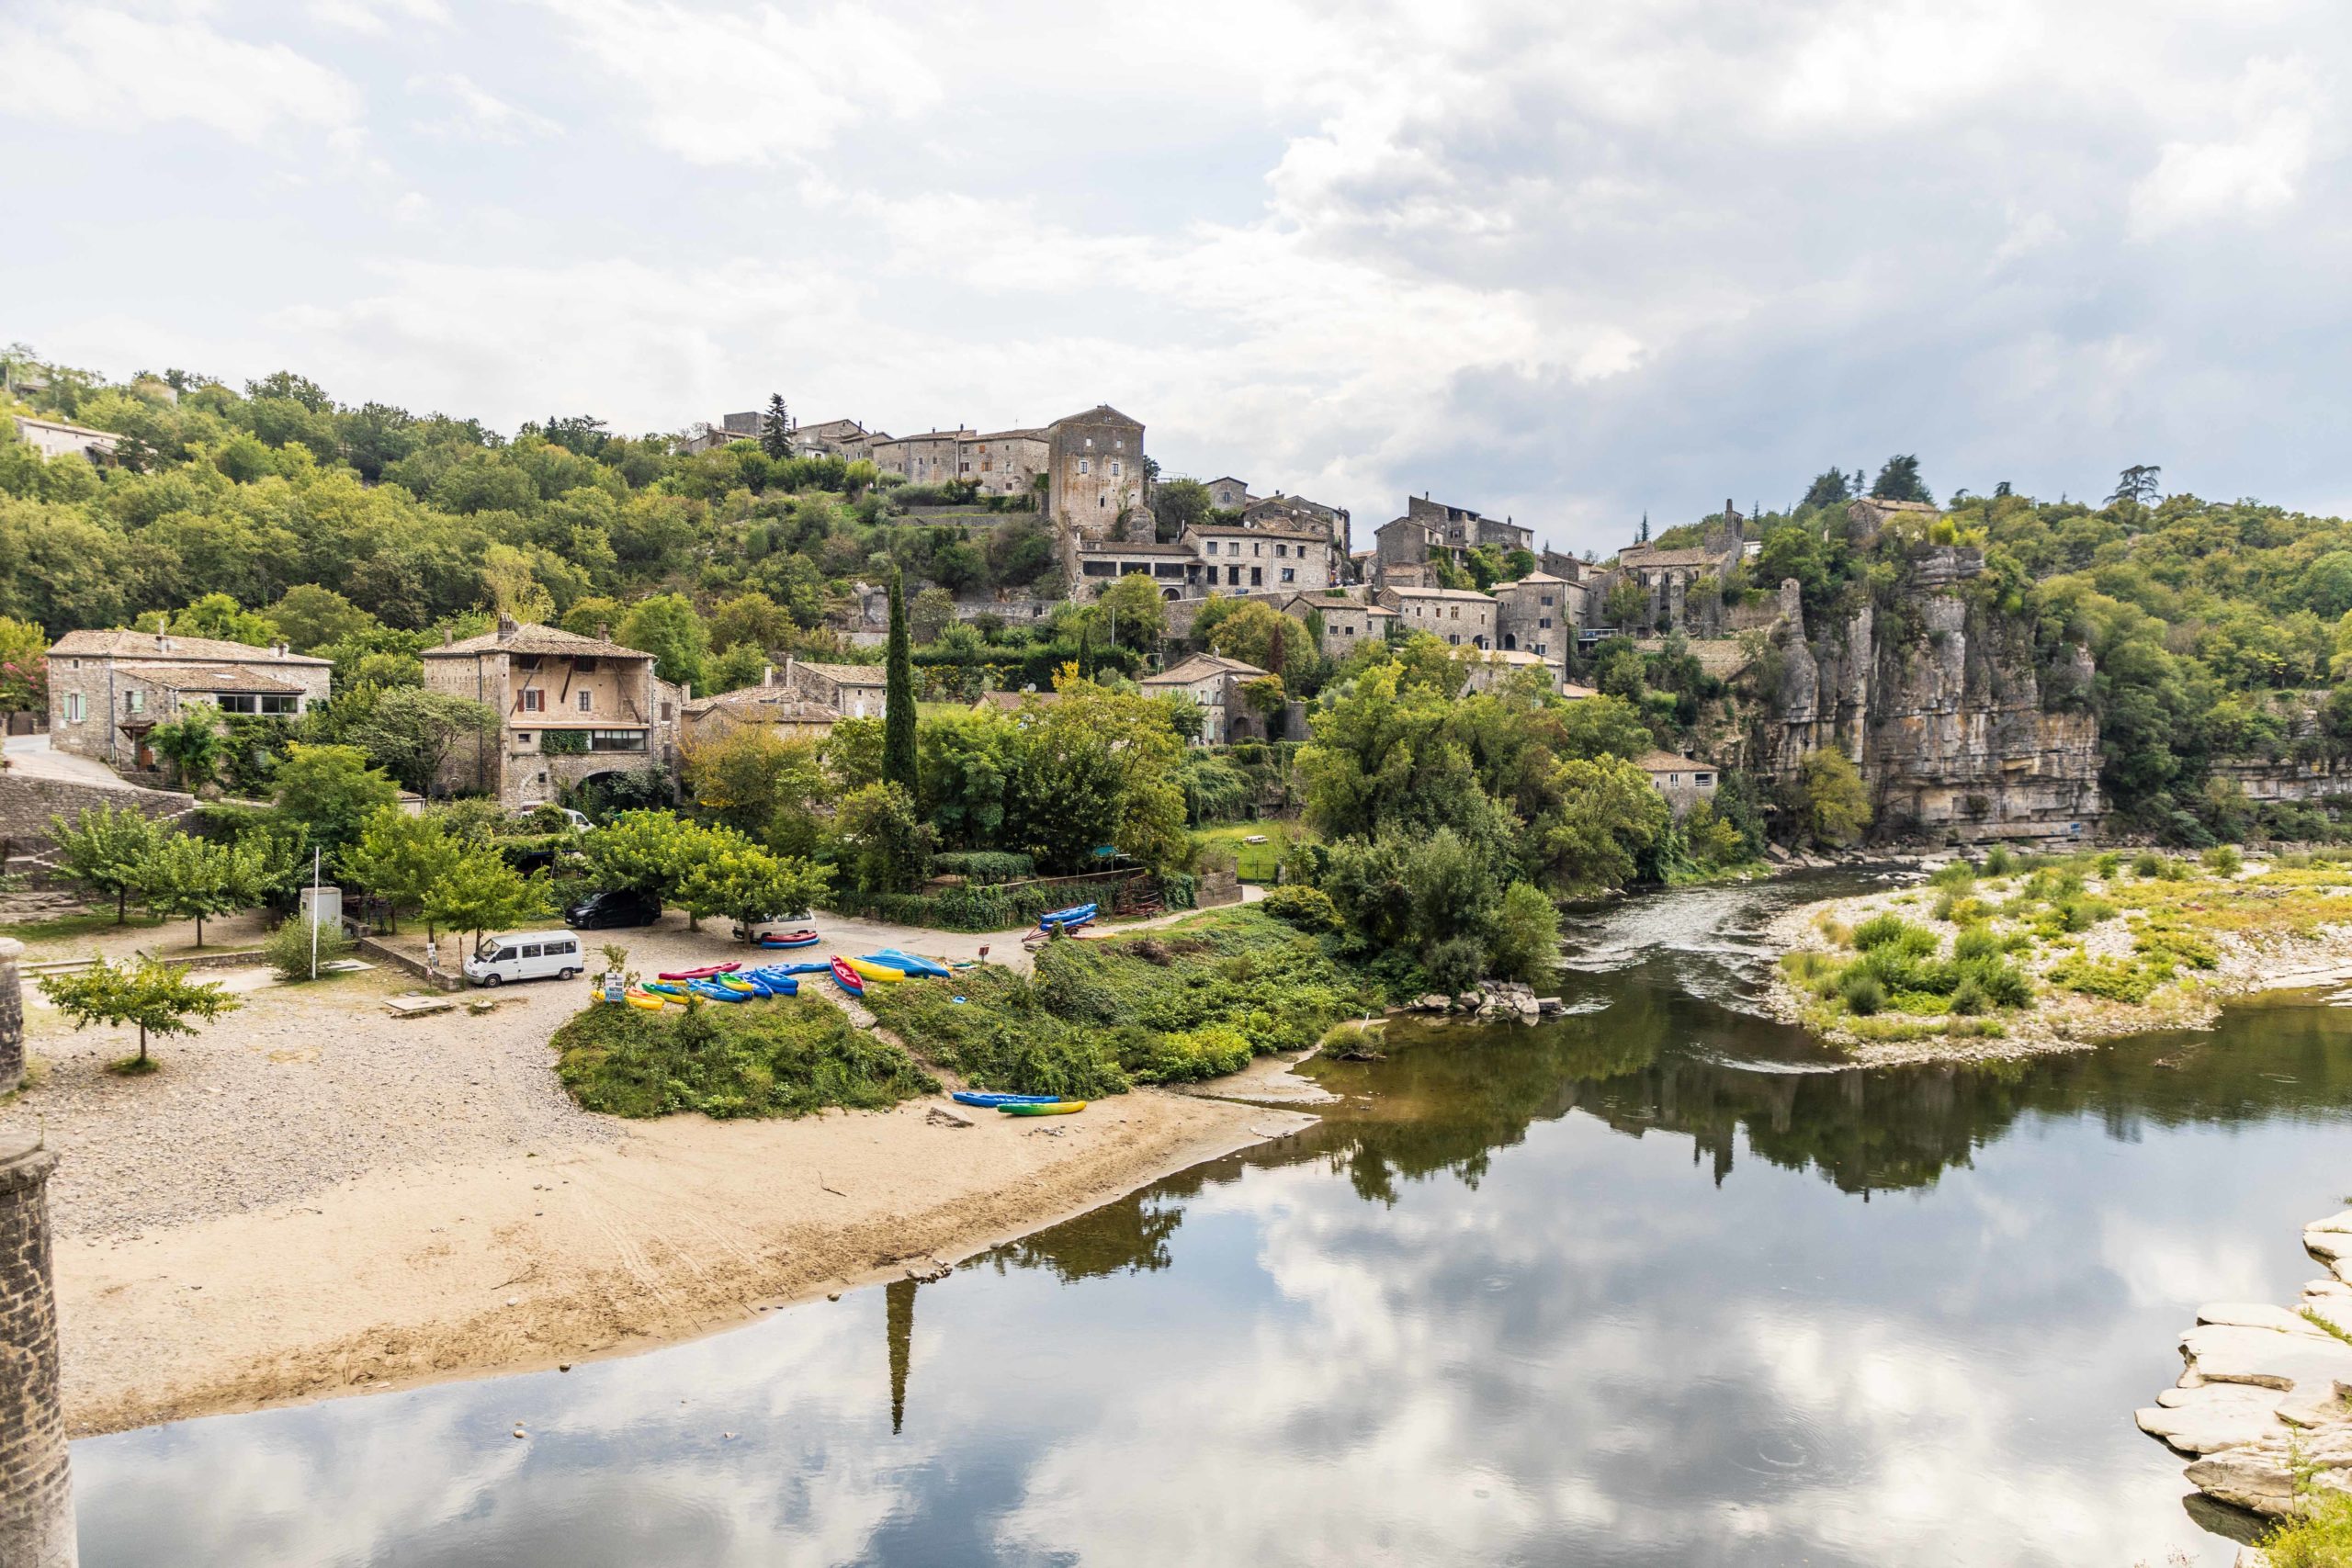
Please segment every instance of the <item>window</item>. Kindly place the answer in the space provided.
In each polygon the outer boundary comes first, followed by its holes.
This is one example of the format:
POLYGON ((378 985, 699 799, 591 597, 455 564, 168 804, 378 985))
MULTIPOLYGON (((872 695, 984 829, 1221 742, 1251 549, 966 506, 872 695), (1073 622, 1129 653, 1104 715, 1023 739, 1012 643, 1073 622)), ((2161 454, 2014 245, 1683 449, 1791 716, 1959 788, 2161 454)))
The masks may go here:
POLYGON ((515 739, 518 745, 526 747, 532 744, 534 737, 533 732, 517 732, 515 739))
POLYGON ((1553 623, 1549 616, 1539 617, 1539 629, 1549 629, 1553 623))
POLYGON ((519 694, 519 712, 535 713, 543 711, 545 693, 535 688, 526 688, 519 694))
POLYGON ((1110 466, 1111 477, 1118 478, 1123 476, 1123 465, 1120 461, 1114 459, 1110 466))
POLYGON ((1079 466, 1080 474, 1084 475, 1090 472, 1091 459, 1081 458, 1079 466))
POLYGON ((1262 568, 1253 567, 1250 569, 1250 582, 1252 586, 1261 586, 1263 581, 1262 568))
POLYGON ((1458 620, 1460 616, 1460 610, 1458 606, 1455 606, 1451 609, 1449 619, 1458 620))
POLYGON ((672 721, 673 717, 673 706, 672 703, 665 701, 660 705, 660 717, 664 722, 672 721))
POLYGON ((582 674, 594 673, 597 668, 596 660, 592 656, 580 658, 573 660, 573 667, 575 673, 582 674))
POLYGON ((1545 607, 1551 607, 1555 602, 1553 596, 1546 594, 1541 597, 1541 604, 1545 607))
POLYGON ((1712 773, 1694 773, 1694 784, 1702 786, 1712 785, 1713 782, 1712 773))
POLYGON ((593 713, 593 691, 583 688, 578 694, 578 710, 582 713, 593 713))
POLYGON ((219 694, 216 700, 219 710, 224 713, 245 715, 288 716, 298 712, 298 698, 288 695, 228 693, 219 694))
POLYGON ((1548 655, 1548 645, 1540 642, 1535 645, 1534 651, 1540 658, 1548 655))
POLYGON ((1262 543, 1253 541, 1251 547, 1251 552, 1253 556, 1261 556, 1263 552, 1262 543))
POLYGON ((69 723, 80 723, 85 718, 85 698, 83 693, 65 694, 63 705, 64 716, 69 723))
POLYGON ((1217 542, 1211 540, 1204 544, 1204 555, 1213 556, 1217 553, 1217 542))
POLYGON ((521 947, 519 951, 519 956, 523 958, 537 958, 543 956, 543 946, 539 944, 527 944, 521 947))
POLYGON ((1448 638, 1449 644, 1459 646, 1461 639, 1459 634, 1449 634, 1448 638))
POLYGON ((616 751, 642 752, 647 750, 646 735, 643 730, 614 730, 595 729, 589 732, 589 748, 590 751, 616 751))
POLYGON ((1227 566, 1227 582, 1228 586, 1238 586, 1240 580, 1240 568, 1237 566, 1227 566))
POLYGON ((136 715, 144 712, 144 691, 131 691, 125 694, 125 710, 127 714, 136 715))
POLYGON ((1114 440, 1114 450, 1124 451, 1124 443, 1123 438, 1118 438, 1114 440))
POLYGON ((1294 582, 1296 577, 1295 569, 1284 568, 1280 570, 1280 581, 1286 583, 1294 582))
POLYGON ((1289 552, 1286 545, 1278 543, 1276 547, 1276 554, 1278 558, 1286 558, 1289 552))

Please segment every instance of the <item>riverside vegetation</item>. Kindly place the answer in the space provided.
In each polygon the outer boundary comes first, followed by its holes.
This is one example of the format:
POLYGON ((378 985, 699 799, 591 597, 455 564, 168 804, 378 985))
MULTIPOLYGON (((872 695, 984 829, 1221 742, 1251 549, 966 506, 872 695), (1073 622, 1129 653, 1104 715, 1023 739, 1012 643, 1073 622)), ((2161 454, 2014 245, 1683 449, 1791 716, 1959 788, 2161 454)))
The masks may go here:
POLYGON ((1777 922, 1783 939, 1794 944, 1780 960, 1782 1009, 1819 1033, 1849 1044, 1998 1039, 2087 1041, 2149 1027, 2202 1021, 2224 995, 2256 985, 2291 961, 2317 965, 2352 956, 2352 856, 2339 852, 2286 855, 2250 869, 2233 847, 2219 846, 2199 861, 2149 851, 2022 858, 1997 848, 1980 864, 1956 861, 1936 872, 1926 887, 1829 902, 1777 922))

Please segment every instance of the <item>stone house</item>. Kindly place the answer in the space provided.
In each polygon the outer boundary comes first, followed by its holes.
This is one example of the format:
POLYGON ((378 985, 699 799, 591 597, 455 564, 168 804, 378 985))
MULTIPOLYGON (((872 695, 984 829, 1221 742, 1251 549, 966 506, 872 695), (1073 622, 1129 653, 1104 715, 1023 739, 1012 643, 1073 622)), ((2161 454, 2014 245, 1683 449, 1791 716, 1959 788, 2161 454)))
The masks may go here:
POLYGON ((1473 663, 1464 685, 1464 693, 1486 692, 1502 684, 1521 670, 1531 669, 1541 672, 1547 685, 1558 689, 1562 683, 1561 670, 1556 661, 1532 652, 1498 649, 1487 652, 1473 663))
POLYGON ((718 449, 741 441, 757 441, 761 436, 764 412, 758 410, 724 414, 718 424, 696 423, 678 441, 678 449, 690 455, 718 449))
POLYGON ((1250 494, 1247 481, 1232 476, 1225 476, 1205 482, 1212 506, 1222 511, 1240 511, 1256 499, 1250 494))
POLYGON ((1154 520, 1148 508, 1144 481, 1144 425, 1106 404, 1056 421, 1048 428, 1046 513, 1065 538, 1066 562, 1075 579, 1076 545, 1083 540, 1146 541, 1154 538, 1154 520))
POLYGON ((950 430, 935 430, 906 437, 878 439, 872 445, 871 455, 878 468, 901 475, 913 483, 928 485, 945 484, 963 477, 963 443, 978 434, 967 427, 950 430))
POLYGON ((1242 513, 1245 523, 1283 522, 1317 531, 1333 544, 1336 581, 1353 581, 1350 512, 1346 508, 1332 507, 1304 497, 1279 493, 1251 500, 1242 513))
POLYGON ((131 631, 79 630, 60 638, 48 651, 51 745, 56 750, 102 761, 120 769, 149 772, 155 764, 146 740, 154 726, 175 719, 193 707, 209 706, 224 714, 296 718, 329 695, 331 660, 291 654, 283 644, 266 649, 222 640, 131 631))
POLYGON ((1498 647, 1503 650, 1531 653, 1553 669, 1556 680, 1564 677, 1576 630, 1584 619, 1585 587, 1541 571, 1496 586, 1498 647))
POLYGON ((1399 613, 1399 625, 1407 634, 1427 630, 1451 645, 1490 649, 1495 646, 1498 605, 1494 599, 1473 591, 1435 588, 1387 587, 1379 592, 1378 600, 1399 613))
POLYGON ((93 462, 111 461, 120 437, 115 434, 75 425, 69 423, 28 415, 16 415, 13 420, 17 438, 36 448, 46 459, 74 454, 93 462))
POLYGON ((875 446, 891 440, 887 432, 868 432, 859 422, 849 419, 835 419, 797 426, 793 437, 794 452, 798 455, 836 456, 851 460, 872 457, 875 446))
POLYGON ((1718 786, 1718 771, 1709 763, 1656 750, 1634 761, 1647 775, 1653 787, 1664 795, 1677 818, 1686 814, 1699 799, 1713 800, 1718 786))
POLYGON ((780 683, 775 665, 765 669, 762 683, 713 696, 687 699, 682 705, 684 744, 688 748, 718 740, 747 726, 767 727, 786 739, 825 739, 839 716, 833 707, 808 699, 780 683))
POLYGON ((887 673, 884 666, 815 662, 787 658, 783 667, 775 672, 774 686, 786 693, 826 708, 840 717, 882 716, 886 707, 887 673))
POLYGON ((1708 592, 1703 584, 1720 586, 1744 557, 1738 534, 1718 531, 1695 547, 1661 548, 1643 543, 1621 549, 1616 561, 1617 573, 1639 582, 1648 597, 1645 626, 1661 630, 1680 627, 1702 636, 1720 628, 1724 615, 1720 592, 1708 592))
POLYGON ((1265 739, 1266 726, 1263 716, 1251 710, 1239 694, 1247 683, 1270 672, 1248 663, 1212 653, 1199 653, 1156 675, 1144 678, 1138 684, 1145 695, 1182 694, 1200 705, 1204 723, 1198 744, 1217 745, 1250 739, 1265 739))
POLYGON ((676 767, 684 693, 655 674, 655 656, 609 641, 501 615, 495 630, 423 651, 425 686, 482 703, 500 716, 500 734, 487 743, 463 746, 448 760, 437 783, 448 790, 482 792, 514 808, 559 801, 564 791, 600 775, 676 767))
POLYGON ((1126 541, 1080 541, 1077 546, 1078 572, 1071 585, 1072 596, 1097 592, 1128 574, 1150 576, 1164 600, 1173 601, 1201 594, 1200 564, 1193 548, 1187 544, 1152 540, 1126 541))
POLYGON ((1376 529, 1375 572, 1381 585, 1426 582, 1427 562, 1441 553, 1458 565, 1462 557, 1474 549, 1491 547, 1504 551, 1534 549, 1534 531, 1507 519, 1497 521, 1470 509, 1434 502, 1426 495, 1408 498, 1407 513, 1376 529))
POLYGON ((1307 592, 1339 585, 1341 578, 1339 551, 1326 533, 1285 522, 1243 522, 1233 524, 1210 524, 1185 530, 1181 542, 1194 552, 1200 563, 1202 592, 1212 586, 1227 592, 1271 589, 1307 592))
POLYGON ((1313 628, 1319 624, 1318 652, 1338 660, 1368 641, 1385 640, 1389 627, 1399 620, 1398 611, 1384 604, 1368 604, 1345 592, 1324 592, 1295 594, 1279 604, 1283 613, 1313 628))
POLYGON ((978 434, 965 441, 960 448, 958 478, 977 483, 983 493, 1011 496, 1032 493, 1038 477, 1047 471, 1051 454, 1051 435, 1047 429, 1012 429, 978 434))

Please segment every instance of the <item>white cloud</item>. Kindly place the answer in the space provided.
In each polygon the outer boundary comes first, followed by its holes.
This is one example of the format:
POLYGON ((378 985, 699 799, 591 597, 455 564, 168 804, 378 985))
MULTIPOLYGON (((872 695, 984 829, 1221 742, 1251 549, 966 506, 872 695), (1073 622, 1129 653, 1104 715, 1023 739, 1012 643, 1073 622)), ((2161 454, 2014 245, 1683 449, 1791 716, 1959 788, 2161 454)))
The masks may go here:
POLYGON ((309 14, 320 23, 370 36, 379 36, 390 32, 396 19, 435 27, 447 27, 453 18, 443 0, 310 0, 309 14))
POLYGON ((450 73, 411 78, 410 91, 446 99, 451 107, 448 114, 423 122, 424 129, 435 134, 453 134, 481 141, 510 141, 560 133, 561 127, 550 118, 512 104, 485 90, 463 73, 450 73))
POLYGON ((847 4, 796 15, 768 4, 740 11, 715 12, 656 0, 542 0, 565 25, 565 35, 634 98, 633 111, 648 138, 690 163, 707 165, 756 164, 809 156, 825 149, 845 129, 870 118, 911 115, 941 99, 943 85, 922 57, 916 34, 875 11, 847 4))
POLYGON ((2260 218, 2294 204, 2326 125, 2326 102, 2306 66, 2296 61, 2259 60, 2250 62, 2230 93, 2222 117, 2230 123, 2209 141, 2172 140, 2164 143, 2157 164, 2132 190, 2131 217, 2133 235, 2145 239, 2192 225, 2239 217, 2260 218))
POLYGON ((359 113, 359 92, 348 79, 278 43, 256 44, 224 37, 192 9, 170 20, 99 8, 51 4, 0 23, 0 111, 88 129, 126 132, 173 120, 192 121, 241 141, 254 143, 284 123, 338 131, 354 124, 359 113))

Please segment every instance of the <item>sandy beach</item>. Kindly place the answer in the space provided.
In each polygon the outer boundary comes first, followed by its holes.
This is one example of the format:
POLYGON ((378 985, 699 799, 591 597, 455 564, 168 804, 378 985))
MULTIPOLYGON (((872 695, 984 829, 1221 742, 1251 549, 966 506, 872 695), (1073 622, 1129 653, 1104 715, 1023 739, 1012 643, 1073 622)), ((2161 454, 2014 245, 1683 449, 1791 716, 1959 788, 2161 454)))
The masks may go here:
MULTIPOLYGON (((1141 1090, 1044 1123, 917 1100, 886 1112, 832 1112, 795 1122, 620 1121, 579 1111, 554 1083, 547 1038, 585 995, 580 984, 511 987, 491 1013, 395 1020, 382 1004, 408 983, 381 970, 303 988, 273 985, 263 971, 221 970, 246 1007, 197 1037, 156 1043, 159 1075, 129 1080, 104 1072, 131 1043, 108 1031, 75 1033, 28 987, 28 1045, 43 1067, 38 1085, 0 1110, 0 1129, 41 1129, 62 1159, 51 1190, 68 1418, 76 1435, 424 1381, 556 1365, 710 1332, 794 1300, 944 1265, 1194 1164, 1307 1124, 1308 1115, 1193 1095, 1141 1090)), ((622 933, 648 953, 709 949, 710 933, 622 933)))

